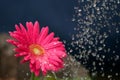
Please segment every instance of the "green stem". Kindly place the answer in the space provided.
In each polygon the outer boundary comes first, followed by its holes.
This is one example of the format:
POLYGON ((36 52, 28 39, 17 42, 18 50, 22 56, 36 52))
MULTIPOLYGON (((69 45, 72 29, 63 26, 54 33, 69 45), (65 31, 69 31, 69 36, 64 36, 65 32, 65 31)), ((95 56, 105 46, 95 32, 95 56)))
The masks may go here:
POLYGON ((30 79, 30 80, 34 80, 34 73, 32 73, 30 79))
POLYGON ((31 76, 30 80, 42 80, 41 77, 38 77, 33 74, 35 73, 32 73, 31 76))
POLYGON ((38 77, 34 75, 34 73, 31 74, 30 80, 57 80, 57 78, 54 72, 51 72, 49 73, 45 76, 38 76, 38 77))
POLYGON ((52 72, 48 73, 45 77, 44 80, 57 80, 57 78, 54 72, 52 72))

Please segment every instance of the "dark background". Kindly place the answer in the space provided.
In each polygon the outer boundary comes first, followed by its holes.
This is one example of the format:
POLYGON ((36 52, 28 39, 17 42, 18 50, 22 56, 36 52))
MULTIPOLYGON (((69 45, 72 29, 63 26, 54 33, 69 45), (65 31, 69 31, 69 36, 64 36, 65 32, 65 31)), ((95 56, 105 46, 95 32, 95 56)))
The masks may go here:
POLYGON ((64 39, 68 39, 73 30, 74 24, 72 21, 72 17, 73 17, 75 1, 73 0, 0 0, 0 32, 6 32, 14 30, 14 25, 17 24, 21 23, 25 25, 25 22, 29 21, 36 22, 34 21, 38 20, 40 24, 40 26, 49 26, 50 30, 54 32, 64 39))

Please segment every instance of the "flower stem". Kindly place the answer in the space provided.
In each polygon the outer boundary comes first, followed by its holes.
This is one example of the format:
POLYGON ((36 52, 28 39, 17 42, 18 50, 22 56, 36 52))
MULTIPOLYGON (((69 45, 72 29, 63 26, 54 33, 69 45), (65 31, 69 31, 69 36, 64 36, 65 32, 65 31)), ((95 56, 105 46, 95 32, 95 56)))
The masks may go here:
POLYGON ((34 73, 31 74, 30 80, 57 80, 57 78, 54 72, 50 72, 45 76, 38 76, 38 77, 34 75, 34 73))
POLYGON ((38 77, 33 74, 35 73, 32 73, 31 76, 30 80, 42 80, 41 77, 38 77))
POLYGON ((57 78, 54 72, 50 72, 52 73, 48 73, 45 77, 44 80, 57 80, 57 78))
POLYGON ((30 80, 34 80, 34 73, 32 73, 30 79, 30 80))

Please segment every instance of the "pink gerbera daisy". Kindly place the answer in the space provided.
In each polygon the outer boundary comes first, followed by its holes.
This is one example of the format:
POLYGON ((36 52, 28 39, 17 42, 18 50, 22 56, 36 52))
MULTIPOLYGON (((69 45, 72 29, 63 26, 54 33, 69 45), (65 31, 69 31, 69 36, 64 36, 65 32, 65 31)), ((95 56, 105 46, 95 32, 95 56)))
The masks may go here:
POLYGON ((35 73, 36 76, 39 76, 40 71, 42 71, 43 75, 46 75, 47 71, 57 71, 62 68, 63 68, 63 62, 62 58, 66 56, 65 48, 63 43, 60 40, 59 42, 59 37, 54 37, 54 32, 48 33, 49 32, 49 28, 48 27, 44 27, 40 30, 39 24, 37 21, 33 24, 32 22, 26 22, 26 29, 21 23, 18 27, 18 25, 15 25, 16 31, 12 32, 9 32, 11 37, 15 38, 13 40, 9 39, 6 41, 16 46, 16 48, 14 49, 17 53, 14 55, 17 57, 23 57, 23 58, 22 62, 26 62, 29 61, 29 65, 31 72, 35 73))

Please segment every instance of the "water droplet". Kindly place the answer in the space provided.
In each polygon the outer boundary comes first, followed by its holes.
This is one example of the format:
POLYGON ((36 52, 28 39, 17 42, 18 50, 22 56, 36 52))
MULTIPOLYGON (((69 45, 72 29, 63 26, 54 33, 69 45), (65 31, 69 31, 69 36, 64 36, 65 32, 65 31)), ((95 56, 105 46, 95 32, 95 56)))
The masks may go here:
MULTIPOLYGON (((112 59, 114 62, 110 65, 115 66, 116 66, 116 61, 120 60, 119 59, 119 55, 116 54, 119 46, 118 44, 120 43, 119 38, 118 40, 120 28, 118 27, 120 24, 120 22, 115 21, 114 18, 116 17, 120 17, 118 9, 120 2, 120 0, 102 0, 104 1, 98 0, 78 0, 78 6, 77 4, 75 8, 74 6, 75 13, 73 17, 75 20, 77 25, 78 26, 74 28, 74 31, 77 33, 74 33, 71 39, 72 39, 71 46, 76 50, 75 53, 78 55, 75 55, 75 57, 80 59, 82 63, 82 64, 86 65, 89 64, 91 58, 90 58, 92 55, 93 61, 90 65, 94 66, 91 68, 92 67, 87 68, 91 71, 94 71, 93 75, 97 73, 97 68, 98 64, 101 70, 102 71, 99 71, 103 77, 106 76, 110 79, 112 80, 111 75, 108 75, 108 76, 104 73, 105 67, 103 66, 106 66, 106 62, 103 62, 107 60, 109 63, 112 59), (115 45, 111 43, 114 43, 115 40, 115 45), (113 52, 115 56, 112 55, 113 52), (108 60, 108 56, 109 54, 109 58, 108 60), (97 63, 95 62, 100 61, 97 63), (82 4, 84 5, 81 5, 82 4)), ((69 48, 69 52, 74 53, 74 51, 73 49, 72 52, 69 48)), ((111 72, 113 72, 113 69, 110 69, 111 72)))

